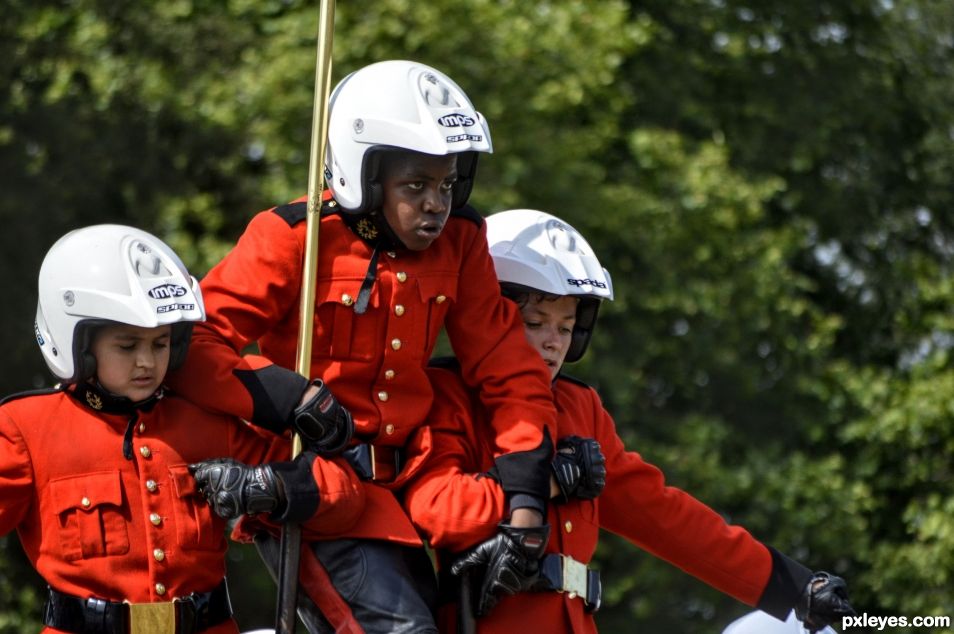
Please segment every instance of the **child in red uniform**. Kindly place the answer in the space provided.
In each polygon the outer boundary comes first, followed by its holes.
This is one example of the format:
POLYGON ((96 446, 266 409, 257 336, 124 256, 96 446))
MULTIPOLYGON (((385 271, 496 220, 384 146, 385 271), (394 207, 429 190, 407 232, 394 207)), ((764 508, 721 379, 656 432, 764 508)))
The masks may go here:
POLYGON ((592 614, 600 602, 599 573, 586 568, 596 548, 599 528, 606 528, 727 594, 782 619, 795 606, 801 619, 817 627, 851 611, 841 578, 815 573, 757 541, 741 527, 727 525, 718 514, 683 491, 665 485, 662 473, 624 446, 594 389, 559 374, 564 361, 576 361, 587 348, 601 299, 612 299, 612 282, 581 235, 559 219, 540 211, 516 210, 493 215, 487 220, 490 249, 504 293, 520 306, 527 338, 542 358, 552 377, 552 397, 557 409, 557 453, 553 462, 552 503, 548 521, 555 529, 546 549, 525 549, 518 532, 497 530, 503 516, 503 495, 494 473, 485 412, 455 370, 434 368, 430 371, 437 395, 428 421, 434 426, 432 456, 408 486, 405 499, 410 516, 436 549, 455 554, 480 544, 453 563, 452 573, 484 572, 481 582, 472 582, 477 590, 477 628, 482 632, 545 631, 549 633, 596 631, 592 614), (505 596, 531 589, 539 592, 505 596))
POLYGON ((345 78, 332 93, 325 177, 329 188, 321 215, 311 376, 318 380, 314 386, 293 371, 298 329, 306 203, 300 200, 256 214, 234 249, 201 281, 210 319, 198 326, 188 360, 173 384, 189 398, 209 408, 234 414, 277 432, 293 426, 332 453, 342 449, 366 484, 367 505, 358 527, 340 532, 339 539, 311 544, 360 624, 369 632, 435 631, 428 596, 433 593, 433 577, 418 537, 393 493, 421 463, 404 461, 405 447, 427 448, 430 433, 422 424, 434 395, 424 369, 441 330, 445 327, 469 385, 479 386, 481 400, 491 414, 496 462, 515 525, 541 523, 553 447, 545 430, 555 418, 547 376, 524 339, 516 307, 502 299, 487 249, 483 218, 465 206, 473 184, 478 153, 492 151, 488 127, 458 85, 438 70, 414 62, 390 61, 370 65, 345 78), (349 415, 325 421, 313 393, 320 386, 325 398, 330 392, 349 415), (357 588, 355 569, 366 564, 373 567, 357 588), (239 354, 251 343, 257 342, 262 356, 239 354), (353 418, 354 440, 347 427, 353 418))
POLYGON ((30 561, 50 586, 43 631, 85 634, 122 634, 145 631, 150 634, 237 633, 225 583, 225 522, 210 511, 188 470, 189 463, 215 456, 230 456, 261 464, 257 481, 244 487, 241 508, 269 514, 276 521, 307 519, 339 525, 356 521, 362 506, 362 489, 348 466, 303 455, 298 461, 267 463, 288 456, 285 440, 238 423, 234 418, 209 414, 164 388, 165 371, 183 361, 193 324, 205 318, 199 285, 165 243, 144 231, 116 225, 98 225, 69 233, 52 246, 41 267, 35 336, 48 366, 63 383, 58 388, 10 397, 0 408, 0 534, 16 529, 30 561))

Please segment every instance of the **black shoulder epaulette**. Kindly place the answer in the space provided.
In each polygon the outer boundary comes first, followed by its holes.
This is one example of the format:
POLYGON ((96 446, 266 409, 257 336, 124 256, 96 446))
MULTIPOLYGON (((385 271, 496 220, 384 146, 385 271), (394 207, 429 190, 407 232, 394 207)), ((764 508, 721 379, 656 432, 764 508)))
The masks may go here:
POLYGON ((558 380, 564 380, 570 383, 583 387, 588 388, 592 388, 592 386, 585 382, 579 379, 561 372, 557 377, 558 380))
POLYGON ((62 388, 52 387, 54 388, 45 388, 20 392, 9 395, 0 400, 0 406, 12 401, 33 396, 40 396, 58 393, 63 391, 62 388))
POLYGON ((484 219, 478 211, 468 204, 453 210, 450 213, 451 216, 460 217, 469 220, 474 223, 479 227, 484 224, 484 219))
POLYGON ((306 219, 307 209, 307 202, 297 202, 282 205, 275 207, 272 211, 281 217, 291 227, 306 219))
MULTIPOLYGON (((272 211, 278 215, 291 227, 293 227, 306 219, 307 213, 307 201, 301 201, 299 202, 289 203, 275 207, 272 211)), ((330 215, 339 211, 339 206, 332 198, 323 203, 320 215, 325 216, 330 215)))
POLYGON ((460 362, 455 356, 443 356, 441 357, 435 357, 430 359, 428 363, 428 367, 456 371, 460 370, 460 362))

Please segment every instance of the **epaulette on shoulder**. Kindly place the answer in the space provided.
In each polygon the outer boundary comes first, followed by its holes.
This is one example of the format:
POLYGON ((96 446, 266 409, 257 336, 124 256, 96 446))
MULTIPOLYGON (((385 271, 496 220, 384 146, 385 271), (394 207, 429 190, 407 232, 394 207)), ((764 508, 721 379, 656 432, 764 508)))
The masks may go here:
MULTIPOLYGON (((300 201, 277 206, 271 211, 279 215, 291 228, 306 219, 307 213, 307 201, 300 201)), ((320 214, 322 217, 339 212, 339 207, 335 200, 329 199, 322 204, 322 208, 320 214)))
POLYGON ((443 356, 439 357, 435 357, 430 359, 428 363, 428 367, 455 371, 459 371, 461 366, 459 360, 453 356, 443 356))
POLYGON ((282 205, 276 207, 271 211, 278 215, 291 227, 292 227, 305 220, 307 213, 307 202, 296 202, 282 205))
POLYGON ((64 391, 60 388, 52 387, 54 388, 45 388, 20 392, 12 394, 2 398, 0 401, 0 406, 13 401, 28 397, 49 395, 58 393, 64 391))
POLYGON ((465 205, 451 211, 450 215, 454 217, 458 217, 469 220, 479 227, 483 225, 485 221, 479 212, 470 205, 465 205))
POLYGON ((575 377, 565 374, 561 372, 556 379, 563 380, 576 385, 586 388, 592 388, 592 386, 585 382, 575 377))

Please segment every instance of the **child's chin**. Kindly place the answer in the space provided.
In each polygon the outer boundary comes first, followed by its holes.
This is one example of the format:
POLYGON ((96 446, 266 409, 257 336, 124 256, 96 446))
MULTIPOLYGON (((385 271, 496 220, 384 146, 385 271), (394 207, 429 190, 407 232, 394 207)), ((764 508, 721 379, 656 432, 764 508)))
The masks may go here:
POLYGON ((411 251, 423 251, 430 247, 437 239, 440 235, 440 232, 413 232, 408 235, 402 237, 402 241, 411 251))
POLYGON ((121 396, 123 396, 134 402, 143 400, 151 396, 155 392, 155 388, 134 388, 125 391, 121 396))

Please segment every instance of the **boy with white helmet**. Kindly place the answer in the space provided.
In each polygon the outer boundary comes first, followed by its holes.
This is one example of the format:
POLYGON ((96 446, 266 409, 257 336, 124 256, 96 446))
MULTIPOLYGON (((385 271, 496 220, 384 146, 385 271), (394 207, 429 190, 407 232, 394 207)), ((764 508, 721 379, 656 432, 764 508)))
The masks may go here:
POLYGON ((49 368, 62 383, 53 389, 11 396, 0 407, 0 535, 16 528, 28 557, 49 586, 43 632, 114 634, 147 631, 151 634, 236 634, 224 578, 225 522, 211 512, 189 472, 188 464, 216 456, 231 456, 261 464, 256 482, 246 482, 237 501, 243 509, 270 514, 273 520, 356 522, 363 501, 361 487, 347 465, 318 460, 307 452, 296 462, 266 462, 287 457, 284 439, 243 425, 231 417, 209 414, 164 388, 165 371, 183 362, 193 324, 205 318, 201 292, 177 256, 164 243, 144 231, 117 225, 99 225, 70 232, 54 244, 44 259, 40 272, 35 337, 49 368))
POLYGON ((595 632, 592 612, 599 608, 601 587, 598 572, 587 568, 597 544, 599 528, 610 530, 725 593, 783 619, 793 607, 817 629, 851 610, 841 578, 813 572, 756 540, 741 527, 728 525, 718 514, 683 491, 665 485, 661 471, 624 447, 595 390, 559 373, 564 362, 579 360, 589 344, 601 300, 613 298, 612 281, 584 238, 569 225, 545 212, 513 209, 487 218, 489 247, 504 294, 520 307, 528 340, 544 360, 552 380, 552 397, 557 409, 557 453, 553 461, 549 523, 554 529, 547 546, 529 554, 519 544, 520 533, 501 529, 503 502, 487 439, 486 414, 453 367, 430 369, 436 395, 428 420, 433 428, 433 449, 427 462, 407 488, 405 499, 412 521, 424 532, 454 575, 482 574, 472 583, 479 632, 595 632))
POLYGON ((422 425, 433 398, 425 368, 441 329, 445 327, 469 385, 480 386, 480 398, 492 415, 496 461, 515 524, 538 525, 542 521, 552 446, 546 429, 555 420, 547 375, 524 340, 516 307, 502 299, 487 248, 483 219, 466 205, 473 183, 478 155, 492 150, 488 126, 459 86, 437 69, 409 61, 388 61, 370 65, 346 77, 332 93, 325 178, 328 185, 321 220, 311 372, 315 385, 293 372, 297 341, 306 204, 303 199, 256 214, 235 248, 201 282, 209 312, 209 321, 196 329, 195 344, 175 385, 197 402, 279 432, 291 426, 325 446, 329 454, 342 450, 366 484, 368 503, 357 528, 341 531, 339 539, 310 545, 366 631, 435 631, 427 594, 433 594, 433 577, 419 538, 393 494, 422 462, 404 460, 405 447, 427 447, 430 433, 422 425), (354 567, 364 561, 374 567, 356 589, 354 567), (262 356, 239 355, 252 342, 257 342, 262 356), (317 407, 333 398, 331 408, 317 407))

